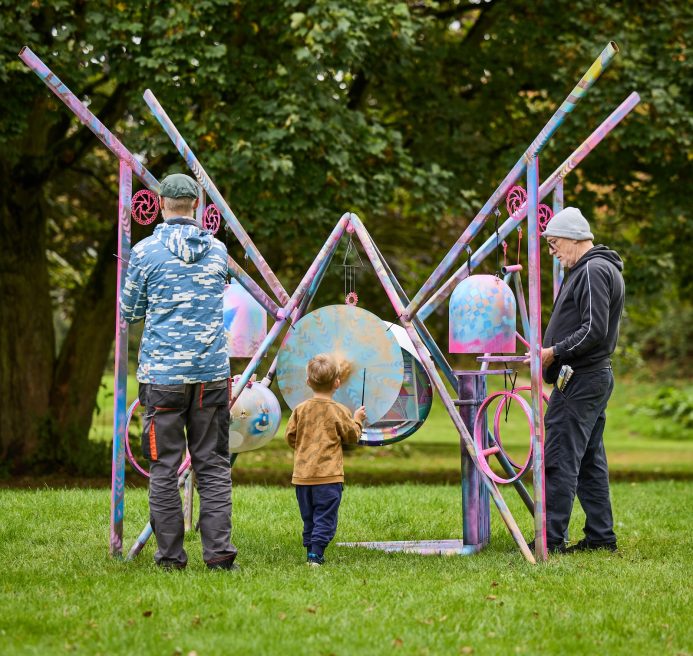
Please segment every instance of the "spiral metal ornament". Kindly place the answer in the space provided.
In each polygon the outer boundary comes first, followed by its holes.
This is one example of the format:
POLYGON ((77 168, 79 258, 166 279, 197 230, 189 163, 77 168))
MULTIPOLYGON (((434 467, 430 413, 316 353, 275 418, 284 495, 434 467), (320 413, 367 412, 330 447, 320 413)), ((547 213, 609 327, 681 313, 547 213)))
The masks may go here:
POLYGON ((538 221, 541 231, 545 231, 549 222, 553 217, 553 211, 550 207, 545 204, 540 204, 537 209, 537 213, 538 221))
POLYGON ((153 192, 149 190, 144 189, 135 193, 132 197, 131 205, 132 209, 131 212, 132 218, 138 223, 142 225, 148 225, 155 221, 159 212, 159 203, 157 195, 153 192))
POLYGON ((212 203, 205 208, 202 220, 202 225, 204 229, 210 231, 214 234, 218 233, 221 223, 221 215, 216 205, 212 203))
POLYGON ((359 299, 357 293, 354 291, 350 291, 346 296, 345 300, 345 304, 353 306, 357 305, 359 299))
POLYGON ((508 214, 512 216, 527 200, 527 192, 523 187, 516 185, 510 189, 506 197, 506 207, 508 211, 508 214))

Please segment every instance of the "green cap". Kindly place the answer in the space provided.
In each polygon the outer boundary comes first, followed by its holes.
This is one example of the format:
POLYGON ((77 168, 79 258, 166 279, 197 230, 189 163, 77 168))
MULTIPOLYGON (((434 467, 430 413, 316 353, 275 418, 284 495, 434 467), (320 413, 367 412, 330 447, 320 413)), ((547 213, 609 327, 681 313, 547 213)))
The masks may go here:
POLYGON ((192 198, 198 198, 199 194, 199 188, 196 182, 190 177, 184 174, 176 173, 168 176, 161 182, 160 189, 160 196, 167 198, 181 198, 185 197, 192 198))

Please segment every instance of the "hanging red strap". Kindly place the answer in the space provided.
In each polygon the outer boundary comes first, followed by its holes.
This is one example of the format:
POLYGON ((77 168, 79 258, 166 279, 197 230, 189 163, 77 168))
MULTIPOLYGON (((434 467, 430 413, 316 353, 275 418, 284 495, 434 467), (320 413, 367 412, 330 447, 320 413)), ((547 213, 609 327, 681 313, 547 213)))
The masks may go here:
POLYGON ((518 234, 518 249, 517 260, 517 264, 520 264, 521 260, 521 248, 522 234, 523 234, 521 226, 517 228, 518 234))

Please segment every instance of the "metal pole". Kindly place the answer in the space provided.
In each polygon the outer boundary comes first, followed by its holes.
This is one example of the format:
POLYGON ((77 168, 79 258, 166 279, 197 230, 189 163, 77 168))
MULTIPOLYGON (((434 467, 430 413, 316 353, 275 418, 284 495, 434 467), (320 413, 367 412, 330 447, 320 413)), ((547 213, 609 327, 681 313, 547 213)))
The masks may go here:
POLYGON ((136 159, 118 139, 110 132, 92 112, 88 110, 60 79, 34 54, 29 47, 25 46, 19 53, 19 57, 77 117, 84 125, 88 127, 105 146, 121 161, 126 163, 132 171, 145 186, 156 193, 159 193, 159 183, 140 161, 136 159))
POLYGON ((109 552, 112 557, 122 557, 123 522, 124 518, 125 451, 128 357, 128 324, 120 316, 120 300, 125 280, 130 252, 131 226, 132 170, 121 159, 119 167, 118 238, 118 255, 116 279, 114 390, 113 436, 110 517, 110 539, 109 552))
POLYGON ((290 298, 270 267, 264 259, 239 221, 174 124, 149 88, 143 96, 152 113, 176 147, 194 175, 222 214, 227 224, 241 244, 244 250, 281 303, 285 304, 290 298))
MULTIPOLYGON (((561 181, 581 163, 584 159, 634 108, 640 101, 639 95, 634 92, 620 105, 611 114, 551 175, 541 186, 539 190, 539 198, 543 200, 561 181)), ((424 321, 452 292, 458 283, 469 275, 474 268, 497 247, 497 241, 504 239, 527 215, 527 204, 525 203, 499 227, 497 238, 495 233, 478 249, 471 256, 467 262, 444 284, 436 292, 421 308, 416 315, 424 321)))
POLYGON ((541 313, 540 242, 538 216, 538 197, 539 163, 538 158, 533 157, 528 164, 527 170, 528 214, 527 212, 528 227, 529 297, 531 397, 531 403, 534 429, 533 462, 535 557, 542 561, 547 559, 544 473, 544 438, 541 353, 541 313))
POLYGON ((533 157, 538 156, 550 138, 604 71, 618 51, 618 47, 614 42, 610 42, 591 66, 516 163, 449 252, 417 293, 402 315, 408 320, 416 314, 418 310, 431 295, 439 283, 449 271, 466 246, 479 231, 489 216, 500 203, 511 187, 522 175, 529 160, 533 157))
MULTIPOLYGON (((553 298, 555 302, 564 278, 564 269, 558 258, 554 256, 552 269, 553 273, 553 298)), ((554 189, 553 196, 553 212, 555 214, 562 210, 564 206, 564 189, 563 180, 561 179, 554 189)))
MULTIPOLYGON (((402 325, 406 330, 419 356, 422 365, 428 373, 432 383, 436 388, 451 419, 461 437, 463 443, 472 458, 476 459, 477 455, 474 443, 452 400, 442 379, 436 369, 429 353, 413 325, 410 321, 402 320, 402 325)), ((395 289, 390 281, 375 251, 372 247, 370 236, 360 220, 355 214, 351 214, 351 221, 369 259, 382 285, 396 312, 401 315, 405 309, 395 289)), ((531 563, 535 563, 534 557, 531 553, 522 534, 496 485, 482 473, 481 477, 498 508, 502 518, 525 558, 531 563)))

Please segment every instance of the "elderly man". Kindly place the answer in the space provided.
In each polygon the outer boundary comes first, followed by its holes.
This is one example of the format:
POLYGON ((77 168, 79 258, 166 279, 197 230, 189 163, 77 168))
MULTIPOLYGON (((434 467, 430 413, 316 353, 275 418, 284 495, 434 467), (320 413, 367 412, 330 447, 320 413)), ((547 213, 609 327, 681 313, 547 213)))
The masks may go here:
POLYGON ((559 292, 544 338, 541 356, 544 379, 547 383, 556 384, 563 364, 573 369, 573 374, 563 388, 554 387, 545 416, 545 465, 547 546, 550 552, 580 551, 600 549, 617 550, 609 491, 608 471, 603 439, 606 417, 605 412, 614 384, 610 358, 616 347, 625 294, 622 260, 616 252, 601 245, 594 246, 589 224, 578 208, 567 207, 552 218, 542 236, 546 238, 550 253, 558 259, 568 272, 559 292), (565 540, 576 492, 586 516, 583 540, 566 549, 565 540))
POLYGON ((182 174, 173 174, 162 180, 160 204, 164 222, 156 227, 153 235, 139 242, 132 250, 120 308, 123 318, 131 323, 145 319, 137 374, 140 402, 145 409, 142 442, 143 452, 150 462, 150 520, 158 545, 155 561, 160 567, 182 569, 188 564, 184 547, 184 522, 177 482, 177 472, 188 445, 200 497, 200 528, 204 561, 210 569, 235 569, 236 548, 231 543, 231 487, 228 435, 230 416, 228 405, 229 363, 223 325, 223 293, 227 270, 227 248, 210 233, 200 228, 192 216, 199 202, 199 189, 194 179, 182 174))

